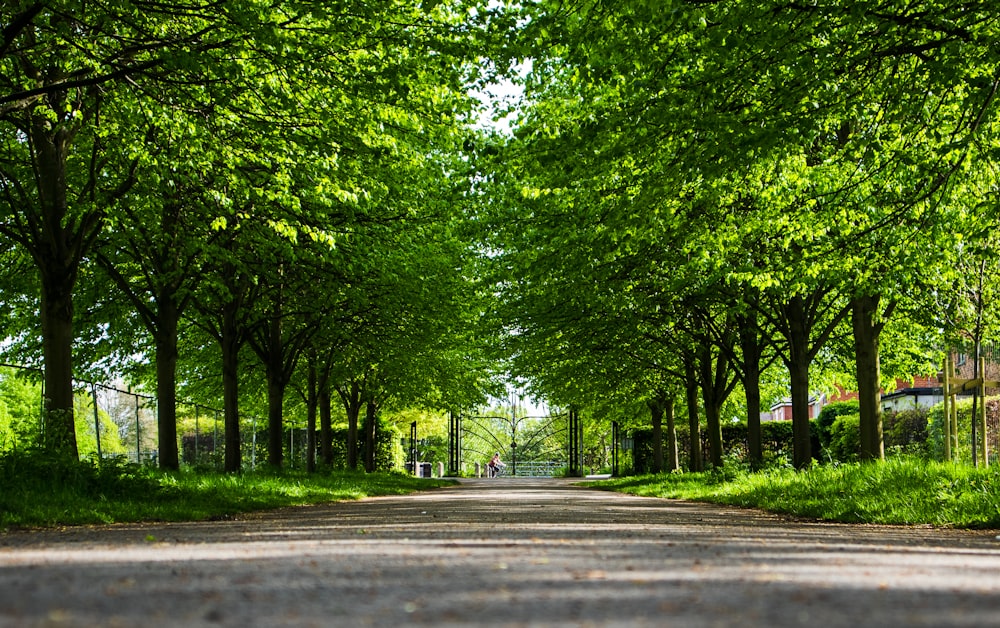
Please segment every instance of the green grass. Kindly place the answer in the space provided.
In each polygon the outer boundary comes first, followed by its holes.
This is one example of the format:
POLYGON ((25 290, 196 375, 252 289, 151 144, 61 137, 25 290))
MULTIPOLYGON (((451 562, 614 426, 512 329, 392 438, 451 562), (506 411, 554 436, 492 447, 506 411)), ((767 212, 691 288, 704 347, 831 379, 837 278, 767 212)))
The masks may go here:
POLYGON ((758 508, 805 518, 854 523, 925 525, 966 528, 1000 528, 1000 467, 994 466, 987 470, 947 463, 940 463, 900 457, 881 462, 816 466, 802 472, 784 468, 756 472, 728 469, 697 473, 655 475, 615 479, 593 483, 597 487, 640 495, 686 499, 738 506, 758 508))
MULTIPOLYGON (((451 480, 427 480, 399 474, 264 472, 231 475, 197 472, 166 473, 108 461, 101 464, 62 462, 37 454, 0 454, 0 529, 123 522, 205 520, 231 517, 246 512, 391 494, 403 494, 450 484, 451 480)), ((782 467, 754 473, 731 467, 705 472, 631 477, 588 483, 595 487, 641 495, 685 499, 756 508, 812 519, 857 523, 931 525, 943 527, 1000 528, 1000 465, 987 470, 909 458, 893 458, 879 463, 816 466, 802 472, 782 467)))
POLYGON ((452 484, 449 480, 420 479, 399 473, 323 472, 312 474, 292 471, 274 472, 261 471, 237 475, 197 472, 168 473, 107 461, 100 464, 59 461, 36 454, 7 454, 0 456, 0 529, 149 521, 176 521, 222 519, 246 512, 375 496, 400 494, 452 484))

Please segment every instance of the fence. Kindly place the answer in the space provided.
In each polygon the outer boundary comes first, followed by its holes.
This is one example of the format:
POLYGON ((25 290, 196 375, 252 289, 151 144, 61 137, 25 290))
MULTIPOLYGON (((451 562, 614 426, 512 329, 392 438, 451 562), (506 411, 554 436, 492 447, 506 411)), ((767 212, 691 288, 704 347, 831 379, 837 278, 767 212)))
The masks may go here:
POLYGON ((567 463, 564 461, 517 461, 515 475, 519 477, 553 477, 557 471, 567 468, 567 463))
MULTIPOLYGON (((76 390, 77 438, 81 457, 96 456, 101 458, 124 457, 131 462, 153 465, 158 463, 157 405, 155 397, 109 385, 81 380, 73 380, 76 390)), ((182 465, 206 466, 222 470, 225 455, 223 411, 200 404, 177 402, 178 444, 182 465)), ((266 457, 267 440, 266 421, 247 415, 241 434, 241 457, 244 467, 253 468, 266 457)), ((286 451, 286 462, 289 467, 305 466, 306 430, 288 427, 283 435, 286 451)), ((44 392, 40 369, 8 364, 0 364, 3 368, 12 369, 37 385, 37 404, 32 404, 37 410, 37 433, 43 433, 44 392)), ((0 450, 6 446, 0 441, 0 450)))

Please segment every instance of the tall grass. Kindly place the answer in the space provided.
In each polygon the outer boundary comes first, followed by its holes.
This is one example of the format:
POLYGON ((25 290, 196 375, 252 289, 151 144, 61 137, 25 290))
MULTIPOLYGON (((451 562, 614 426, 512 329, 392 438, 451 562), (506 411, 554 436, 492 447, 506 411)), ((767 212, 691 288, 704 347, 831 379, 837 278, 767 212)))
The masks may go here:
POLYGON ((1000 528, 1000 467, 981 469, 949 463, 930 462, 913 457, 896 457, 881 462, 815 466, 802 472, 782 467, 754 473, 738 469, 715 470, 703 473, 646 476, 608 480, 595 485, 634 494, 697 500, 746 507, 753 507, 802 517, 842 522, 888 524, 926 524, 943 527, 984 528, 1000 528))
POLYGON ((226 518, 245 512, 390 494, 401 494, 449 484, 447 480, 420 479, 397 473, 326 472, 313 474, 292 471, 274 472, 262 471, 237 475, 197 472, 168 473, 111 460, 97 462, 54 459, 38 451, 0 455, 0 528, 90 524, 123 522, 200 520, 226 518))

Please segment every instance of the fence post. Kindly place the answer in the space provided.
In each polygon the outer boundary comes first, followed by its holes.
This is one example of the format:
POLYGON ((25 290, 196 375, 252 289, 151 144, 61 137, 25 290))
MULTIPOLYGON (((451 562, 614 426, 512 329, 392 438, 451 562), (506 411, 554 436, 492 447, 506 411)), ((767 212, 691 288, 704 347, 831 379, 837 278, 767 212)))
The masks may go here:
POLYGON ((199 406, 195 403, 196 430, 195 431, 195 440, 193 464, 197 466, 199 462, 200 456, 200 419, 199 406))
POLYGON ((979 357, 979 369, 981 381, 981 394, 982 400, 979 417, 981 437, 981 453, 984 469, 988 468, 989 464, 988 455, 987 424, 986 401, 986 382, 985 357, 979 357))
POLYGON ((140 413, 139 395, 135 395, 135 410, 136 442, 137 446, 136 453, 136 464, 140 465, 142 464, 141 457, 141 436, 140 413))
MULTIPOLYGON (((958 453, 959 434, 958 425, 958 412, 957 405, 958 397, 955 393, 949 407, 951 414, 950 420, 951 422, 952 449, 953 457, 957 457, 958 453)), ((953 359, 950 365, 950 377, 953 381, 956 377, 956 369, 953 359)))
POLYGON ((218 429, 219 411, 215 410, 213 413, 213 448, 212 452, 213 464, 217 472, 219 469, 219 450, 218 429))
POLYGON ((97 390, 96 384, 92 383, 92 393, 94 409, 95 435, 96 439, 97 455, 98 461, 102 460, 101 438, 98 403, 97 390))
POLYGON ((946 461, 952 461, 952 447, 951 414, 950 407, 951 403, 950 396, 950 370, 952 366, 950 354, 945 360, 942 376, 943 408, 944 438, 944 456, 946 461))

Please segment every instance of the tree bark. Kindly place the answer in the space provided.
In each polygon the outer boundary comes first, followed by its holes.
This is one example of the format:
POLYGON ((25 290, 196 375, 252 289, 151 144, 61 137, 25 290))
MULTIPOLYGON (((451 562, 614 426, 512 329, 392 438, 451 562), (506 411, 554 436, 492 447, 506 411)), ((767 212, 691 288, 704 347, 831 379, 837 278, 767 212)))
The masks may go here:
POLYGON ((366 472, 372 473, 376 471, 376 467, 377 409, 377 405, 373 399, 369 398, 365 404, 366 413, 365 422, 365 468, 366 472))
POLYGON ((721 406, 727 395, 725 391, 728 369, 728 360, 722 352, 718 356, 714 356, 711 346, 706 343, 700 352, 699 363, 699 376, 704 406, 709 444, 709 455, 711 464, 715 467, 721 467, 723 463, 723 451, 721 425, 721 406))
POLYGON ((267 382, 268 404, 268 464, 275 469, 280 469, 283 464, 283 403, 286 384, 282 359, 281 342, 281 322, 280 313, 272 313, 269 327, 267 356, 265 367, 267 382))
POLYGON ((742 384, 744 388, 747 412, 748 438, 747 442, 750 465, 754 469, 760 469, 763 464, 763 456, 761 423, 760 419, 761 413, 760 379, 761 373, 761 361, 763 353, 763 346, 758 333, 755 317, 749 316, 739 318, 739 338, 743 365, 742 372, 742 384))
POLYGON ((667 433, 666 471, 669 472, 679 471, 678 448, 674 408, 674 397, 665 397, 664 404, 664 417, 666 421, 667 433))
MULTIPOLYGON (((43 442, 48 451, 76 459, 79 455, 75 431, 73 377, 74 309, 73 297, 85 242, 90 236, 82 218, 79 222, 68 218, 67 181, 67 161, 73 134, 73 125, 68 121, 54 126, 44 115, 44 108, 29 114, 29 135, 38 187, 38 215, 33 221, 30 246, 31 253, 40 272, 41 288, 40 310, 43 351, 45 366, 44 379, 46 416, 43 442)), ((53 95, 52 107, 63 104, 57 96, 53 95)))
POLYGON ((320 379, 318 390, 319 402, 320 438, 320 450, 322 462, 324 466, 329 467, 333 466, 332 433, 332 396, 330 388, 330 380, 328 374, 324 374, 320 379))
POLYGON ((689 467, 692 472, 703 471, 701 444, 700 424, 698 410, 698 391, 697 368, 693 357, 687 355, 684 360, 685 372, 685 383, 686 401, 688 408, 689 431, 690 435, 689 456, 689 467))
POLYGON ((157 388, 157 416, 158 456, 160 469, 175 470, 179 469, 179 460, 176 423, 176 372, 178 357, 177 339, 180 314, 176 302, 170 293, 162 291, 157 298, 156 321, 154 332, 156 354, 157 388))
POLYGON ((858 383, 861 449, 860 456, 862 461, 884 459, 884 447, 880 398, 880 365, 879 350, 881 326, 876 324, 875 319, 879 307, 880 297, 874 296, 860 296, 853 299, 851 305, 855 355, 856 374, 858 383))
POLYGON ((219 336, 223 391, 224 425, 225 454, 224 469, 227 473, 237 473, 241 471, 242 460, 241 453, 241 431, 239 417, 239 353, 242 342, 237 319, 239 308, 239 301, 233 300, 222 305, 221 326, 219 336))
POLYGON ((43 441, 46 449, 58 455, 75 459, 79 457, 75 430, 74 409, 72 348, 74 335, 73 328, 73 292, 76 272, 65 274, 50 268, 48 273, 43 271, 41 309, 41 321, 44 362, 45 418, 43 441))
POLYGON ((344 407, 348 422, 347 447, 347 464, 349 469, 354 470, 358 469, 358 437, 359 417, 362 405, 360 385, 356 381, 352 381, 347 389, 342 388, 338 389, 344 407))
POLYGON ((663 409, 661 404, 658 398, 650 400, 647 404, 651 413, 651 418, 653 449, 652 473, 657 474, 662 473, 664 466, 664 454, 662 429, 663 409))
POLYGON ((317 372, 315 361, 308 366, 307 397, 307 426, 306 467, 307 473, 314 473, 316 470, 316 427, 318 407, 317 372))
POLYGON ((792 406, 793 442, 793 465, 800 470, 810 465, 812 458, 810 432, 809 402, 810 392, 809 367, 811 360, 809 349, 809 335, 803 298, 795 294, 784 304, 784 316, 788 324, 789 332, 789 352, 788 361, 792 406))

